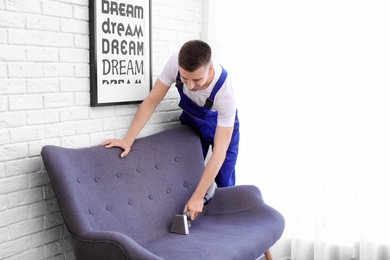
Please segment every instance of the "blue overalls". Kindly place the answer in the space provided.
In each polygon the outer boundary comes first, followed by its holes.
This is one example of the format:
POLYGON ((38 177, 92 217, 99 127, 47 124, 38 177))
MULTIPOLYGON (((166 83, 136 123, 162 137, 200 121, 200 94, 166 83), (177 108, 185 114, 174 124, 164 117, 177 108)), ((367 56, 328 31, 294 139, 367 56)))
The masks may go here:
MULTIPOLYGON (((176 80, 176 86, 179 92, 181 98, 179 105, 183 110, 183 111, 180 117, 181 124, 189 126, 198 133, 201 139, 204 158, 206 157, 210 145, 214 148, 214 137, 217 125, 217 121, 218 111, 211 111, 216 93, 217 93, 222 86, 227 76, 226 70, 222 68, 222 73, 203 107, 198 105, 185 95, 183 91, 183 84, 180 78, 180 74, 179 71, 176 80)), ((234 129, 230 143, 227 151, 225 160, 218 174, 215 179, 218 187, 226 187, 235 185, 235 166, 237 159, 239 143, 239 122, 236 110, 234 129)))

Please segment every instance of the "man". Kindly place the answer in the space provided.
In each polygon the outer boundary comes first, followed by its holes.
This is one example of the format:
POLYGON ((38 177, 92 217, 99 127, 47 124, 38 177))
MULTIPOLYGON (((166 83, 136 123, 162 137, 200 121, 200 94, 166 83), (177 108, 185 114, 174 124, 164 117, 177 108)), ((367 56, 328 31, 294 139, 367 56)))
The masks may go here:
POLYGON ((142 103, 136 113, 128 131, 123 139, 110 139, 102 143, 106 148, 119 147, 123 149, 122 158, 128 154, 134 141, 168 91, 171 85, 175 82, 181 98, 179 105, 183 110, 180 119, 183 124, 188 125, 198 133, 202 142, 204 157, 206 157, 210 144, 213 151, 196 188, 190 199, 185 206, 183 211, 190 211, 190 220, 194 220, 203 209, 203 199, 209 186, 215 181, 218 187, 235 186, 235 166, 238 152, 239 134, 239 123, 237 115, 236 103, 232 86, 226 71, 220 65, 212 63, 211 56, 211 47, 206 43, 199 40, 193 40, 185 43, 178 53, 173 54, 163 69, 162 73, 156 81, 152 90, 142 103))

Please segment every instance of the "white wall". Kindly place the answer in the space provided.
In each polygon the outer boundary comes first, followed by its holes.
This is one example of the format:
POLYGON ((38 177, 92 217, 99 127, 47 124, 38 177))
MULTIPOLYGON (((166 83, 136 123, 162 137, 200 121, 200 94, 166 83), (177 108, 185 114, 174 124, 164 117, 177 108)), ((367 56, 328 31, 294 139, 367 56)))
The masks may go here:
MULTIPOLYGON (((88 0, 0 0, 0 259, 74 259, 67 231, 62 219, 56 199, 40 158, 40 151, 43 145, 58 145, 66 147, 80 147, 96 145, 107 138, 123 137, 139 105, 114 106, 94 108, 89 107, 89 54, 88 21, 88 0)), ((164 63, 171 53, 179 48, 184 41, 195 38, 201 38, 202 22, 200 0, 152 0, 152 41, 153 75, 155 80, 164 63)), ((141 135, 147 135, 178 124, 177 93, 173 88, 157 110, 141 135)))
MULTIPOLYGON (((209 2, 214 21, 207 25, 208 29, 207 39, 214 48, 214 53, 221 63, 230 70, 239 101, 240 117, 242 123, 243 145, 247 144, 250 149, 248 163, 255 167, 260 161, 255 158, 262 158, 261 167, 263 174, 289 171, 289 164, 295 167, 300 155, 306 155, 305 166, 315 166, 324 158, 335 159, 337 164, 337 157, 343 157, 356 167, 360 167, 352 161, 359 156, 367 158, 367 154, 356 154, 364 151, 364 142, 386 142, 388 135, 384 132, 390 129, 390 106, 388 100, 390 93, 389 62, 390 52, 388 47, 390 42, 389 19, 387 13, 390 9, 388 2, 383 0, 367 1, 328 1, 321 3, 312 3, 308 1, 299 1, 263 2, 256 6, 252 6, 249 0, 243 1, 238 5, 220 0, 209 2), (317 156, 309 149, 315 149, 317 156)), ((336 167, 348 162, 344 161, 339 163, 336 167)))

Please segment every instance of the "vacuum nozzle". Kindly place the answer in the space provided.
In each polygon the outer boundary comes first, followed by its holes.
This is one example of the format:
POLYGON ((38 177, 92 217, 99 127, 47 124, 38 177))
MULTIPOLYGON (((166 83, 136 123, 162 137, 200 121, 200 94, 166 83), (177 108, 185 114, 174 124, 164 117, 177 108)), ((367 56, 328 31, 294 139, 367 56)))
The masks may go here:
MULTIPOLYGON (((189 228, 191 227, 190 218, 190 213, 191 212, 187 211, 182 214, 176 214, 173 221, 170 232, 179 234, 188 235, 189 233, 189 228)), ((209 203, 214 195, 217 186, 215 182, 213 182, 208 189, 205 196, 203 200, 204 205, 210 204, 209 203)))
POLYGON ((190 214, 188 211, 181 214, 176 214, 173 221, 170 232, 172 233, 176 233, 186 235, 190 234, 189 233, 189 228, 191 227, 190 218, 190 214))

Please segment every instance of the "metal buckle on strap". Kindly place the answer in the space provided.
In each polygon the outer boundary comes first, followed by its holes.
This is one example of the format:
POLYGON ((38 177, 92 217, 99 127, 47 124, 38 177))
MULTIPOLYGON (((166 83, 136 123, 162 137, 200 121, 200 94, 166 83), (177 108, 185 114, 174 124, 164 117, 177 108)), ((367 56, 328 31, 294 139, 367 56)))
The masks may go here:
POLYGON ((213 105, 214 101, 212 99, 208 98, 207 99, 204 106, 205 107, 209 109, 211 109, 211 108, 213 105))

